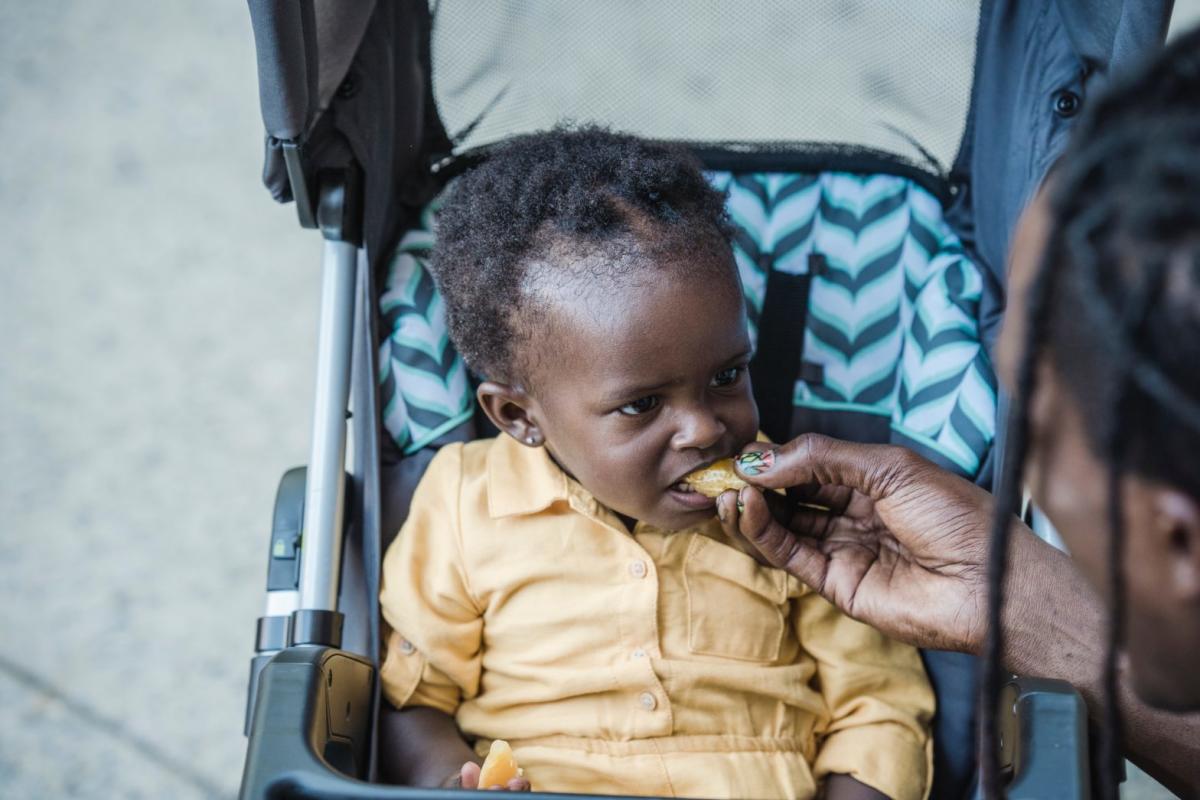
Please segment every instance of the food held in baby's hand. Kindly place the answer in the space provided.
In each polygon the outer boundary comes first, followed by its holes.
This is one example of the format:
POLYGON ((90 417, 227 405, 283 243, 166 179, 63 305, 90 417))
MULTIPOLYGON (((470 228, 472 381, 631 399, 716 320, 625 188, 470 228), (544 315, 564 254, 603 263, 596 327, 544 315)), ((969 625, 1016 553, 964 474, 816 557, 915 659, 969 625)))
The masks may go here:
POLYGON ((691 486, 694 490, 708 497, 715 498, 724 492, 730 490, 738 490, 749 485, 735 472, 733 458, 725 458, 692 472, 685 477, 684 482, 691 486))
POLYGON ((508 743, 503 740, 494 740, 491 746, 482 766, 478 784, 481 789, 485 789, 495 786, 507 787, 509 781, 517 777, 523 776, 523 771, 518 765, 508 743))

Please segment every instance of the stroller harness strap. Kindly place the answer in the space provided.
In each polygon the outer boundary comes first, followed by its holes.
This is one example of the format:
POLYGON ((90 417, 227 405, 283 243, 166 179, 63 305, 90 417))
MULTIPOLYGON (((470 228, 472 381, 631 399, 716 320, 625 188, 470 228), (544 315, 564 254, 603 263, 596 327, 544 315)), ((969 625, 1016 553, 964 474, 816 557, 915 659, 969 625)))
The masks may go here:
POLYGON ((796 382, 805 378, 820 380, 823 372, 819 365, 810 363, 806 375, 802 374, 803 341, 807 315, 812 275, 819 270, 822 258, 813 253, 809 258, 809 271, 805 274, 791 274, 776 270, 769 272, 766 294, 758 326, 757 349, 750 365, 754 394, 760 413, 760 427, 774 441, 786 441, 791 438, 793 410, 792 398, 796 390, 796 382))

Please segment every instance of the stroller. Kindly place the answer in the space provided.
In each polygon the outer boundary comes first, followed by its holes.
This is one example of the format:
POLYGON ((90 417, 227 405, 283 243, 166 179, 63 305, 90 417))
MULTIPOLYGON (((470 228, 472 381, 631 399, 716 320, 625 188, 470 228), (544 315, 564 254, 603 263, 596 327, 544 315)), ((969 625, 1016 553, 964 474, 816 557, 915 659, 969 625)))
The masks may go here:
MULTIPOLYGON (((288 471, 279 484, 269 545, 266 610, 258 625, 247 700, 247 755, 241 797, 408 798, 452 796, 446 791, 377 785, 380 638, 378 600, 381 555, 403 520, 414 488, 437 447, 493 432, 474 406, 472 380, 450 341, 428 265, 440 195, 448 184, 506 138, 573 119, 688 145, 726 196, 756 352, 751 368, 764 431, 777 442, 809 430, 860 441, 900 443, 986 486, 1004 457, 1005 399, 994 380, 989 353, 1002 315, 1006 243, 1020 209, 1056 156, 1084 99, 1112 68, 1161 42, 1171 3, 1105 0, 1084 6, 1047 0, 922 4, 841 0, 739 4, 459 0, 336 3, 331 0, 249 0, 267 139, 264 182, 278 202, 294 201, 302 227, 319 228, 325 240, 311 455, 307 466, 288 471)), ((1078 694, 1063 682, 1020 677, 1005 686, 1000 717, 1001 758, 1013 797, 1090 797, 1086 714, 1078 694)), ((925 653, 938 698, 935 797, 962 797, 970 785, 974 666, 966 655, 925 653)))

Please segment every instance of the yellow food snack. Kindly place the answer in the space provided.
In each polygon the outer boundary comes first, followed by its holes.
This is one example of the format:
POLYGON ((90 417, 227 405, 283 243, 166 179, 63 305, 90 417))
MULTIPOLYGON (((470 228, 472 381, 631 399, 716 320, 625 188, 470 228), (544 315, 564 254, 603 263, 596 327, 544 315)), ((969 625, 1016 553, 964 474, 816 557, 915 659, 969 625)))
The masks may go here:
POLYGON ((724 492, 730 490, 738 490, 749 485, 734 470, 733 459, 727 458, 719 460, 708 466, 697 470, 687 475, 684 480, 689 485, 696 491, 708 497, 715 498, 724 492))
POLYGON ((504 740, 494 740, 481 768, 479 783, 479 789, 487 789, 493 786, 507 787, 509 781, 523 775, 523 770, 519 768, 512 752, 510 745, 504 740))

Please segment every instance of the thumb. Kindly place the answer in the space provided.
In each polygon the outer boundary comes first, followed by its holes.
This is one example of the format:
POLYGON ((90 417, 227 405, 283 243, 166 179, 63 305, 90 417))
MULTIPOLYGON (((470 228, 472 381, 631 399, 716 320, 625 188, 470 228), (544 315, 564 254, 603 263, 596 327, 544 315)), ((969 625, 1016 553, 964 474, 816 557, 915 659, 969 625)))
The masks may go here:
POLYGON ((763 449, 761 445, 748 449, 734 459, 736 470, 750 483, 765 488, 788 488, 805 485, 830 485, 847 487, 877 499, 882 492, 882 477, 895 467, 896 459, 906 452, 903 448, 880 445, 867 445, 843 441, 817 434, 802 434, 791 441, 773 448, 763 449))

